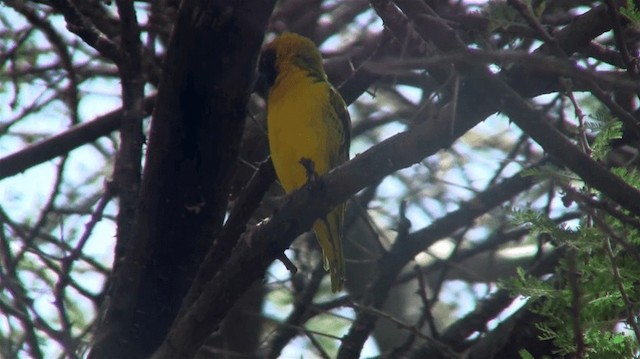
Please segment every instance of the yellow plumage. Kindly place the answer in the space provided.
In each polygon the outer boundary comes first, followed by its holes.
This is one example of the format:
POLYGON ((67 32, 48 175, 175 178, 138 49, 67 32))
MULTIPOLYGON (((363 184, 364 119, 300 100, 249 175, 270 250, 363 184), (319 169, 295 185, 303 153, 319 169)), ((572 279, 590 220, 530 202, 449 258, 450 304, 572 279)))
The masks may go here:
MULTIPOLYGON (((260 70, 270 88, 267 105, 268 112, 267 119, 268 134, 271 154, 276 173, 285 191, 289 193, 304 185, 309 180, 309 172, 300 160, 311 160, 313 171, 320 176, 347 160, 350 140, 350 119, 344 101, 328 81, 322 65, 321 55, 312 41, 304 37, 290 33, 285 33, 268 45, 262 53, 260 70)), ((332 292, 340 291, 344 280, 344 259, 342 251, 342 229, 345 207, 344 203, 333 210, 323 219, 317 220, 312 227, 323 251, 323 262, 325 270, 330 271, 332 292)))

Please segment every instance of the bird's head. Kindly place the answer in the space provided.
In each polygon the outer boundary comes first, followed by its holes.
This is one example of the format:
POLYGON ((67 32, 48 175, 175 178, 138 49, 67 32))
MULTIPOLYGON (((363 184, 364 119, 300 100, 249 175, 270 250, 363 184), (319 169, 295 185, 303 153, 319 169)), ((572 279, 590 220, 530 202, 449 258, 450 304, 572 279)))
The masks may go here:
POLYGON ((303 70, 317 76, 325 77, 320 53, 314 43, 308 38, 292 33, 284 33, 266 46, 262 52, 259 65, 259 81, 256 87, 258 92, 264 91, 264 93, 275 83, 279 75, 295 69, 303 70))

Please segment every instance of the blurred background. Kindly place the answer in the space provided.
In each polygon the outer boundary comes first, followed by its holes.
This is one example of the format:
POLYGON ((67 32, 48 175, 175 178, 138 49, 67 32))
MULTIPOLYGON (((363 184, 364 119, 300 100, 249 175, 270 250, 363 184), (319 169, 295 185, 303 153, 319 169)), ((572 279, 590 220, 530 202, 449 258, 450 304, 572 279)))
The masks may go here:
MULTIPOLYGON (((638 20, 635 1, 434 0, 360 1, 285 0, 277 2, 266 26, 265 43, 286 30, 312 38, 322 52, 328 77, 349 105, 352 124, 351 158, 355 158, 383 143, 394 144, 372 158, 385 164, 348 202, 344 247, 347 264, 346 289, 333 295, 312 233, 300 236, 285 253, 299 270, 294 275, 276 260, 261 279, 244 289, 215 331, 211 332, 195 356, 237 358, 429 357, 434 358, 632 357, 638 353, 637 292, 639 225, 636 199, 638 152, 638 20)), ((99 337, 99 324, 108 309, 114 264, 125 250, 118 241, 123 188, 115 164, 144 167, 157 91, 173 71, 165 61, 168 49, 181 43, 171 35, 181 10, 179 0, 109 1, 92 0, 6 1, 0 8, 0 351, 4 358, 72 358, 85 357, 99 337), (122 20, 127 6, 135 12, 139 53, 135 59, 140 89, 134 107, 126 107, 127 72, 120 54, 132 38, 122 20), (135 157, 125 157, 120 130, 133 109, 144 138, 135 157)), ((237 164, 229 166, 224 219, 246 204, 247 183, 268 156, 264 96, 255 92, 248 98, 246 119, 237 143, 237 164)), ((276 180, 241 225, 253 231, 282 205, 283 192, 276 180)), ((150 353, 167 332, 171 321, 158 328, 158 339, 141 353, 150 353)), ((232 33, 210 41, 237 41, 242 37, 232 33)), ((216 243, 219 232, 213 231, 206 243, 216 243)), ((232 11, 256 11, 249 6, 232 11)))

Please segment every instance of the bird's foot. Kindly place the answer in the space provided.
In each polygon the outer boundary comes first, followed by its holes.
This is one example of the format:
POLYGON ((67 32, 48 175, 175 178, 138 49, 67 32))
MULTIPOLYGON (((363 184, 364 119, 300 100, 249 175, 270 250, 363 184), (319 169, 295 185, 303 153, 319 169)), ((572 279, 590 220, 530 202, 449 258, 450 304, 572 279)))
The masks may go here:
POLYGON ((302 157, 299 162, 304 168, 306 173, 308 183, 309 182, 313 182, 317 179, 318 175, 315 170, 315 165, 313 160, 305 157, 302 157))

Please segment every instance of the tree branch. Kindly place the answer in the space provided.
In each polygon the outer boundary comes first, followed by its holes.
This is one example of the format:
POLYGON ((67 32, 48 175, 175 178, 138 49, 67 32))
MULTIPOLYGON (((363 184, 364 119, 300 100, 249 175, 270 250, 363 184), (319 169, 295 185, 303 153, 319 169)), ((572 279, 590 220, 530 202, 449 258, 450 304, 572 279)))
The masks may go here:
MULTIPOLYGON (((81 146, 94 141, 118 129, 120 125, 123 114, 123 109, 118 109, 98 117, 93 120, 77 125, 66 131, 29 146, 14 153, 0 159, 0 180, 17 174, 37 165, 63 155, 81 146)), ((152 95, 144 99, 144 106, 145 116, 151 115, 156 98, 156 95, 152 95)))
MULTIPOLYGON (((315 219, 320 217, 336 205, 348 199, 351 195, 368 186, 377 182, 389 174, 418 162, 442 148, 450 145, 451 128, 449 124, 453 119, 446 120, 421 123, 410 131, 400 133, 377 145, 326 175, 292 194, 269 222, 259 227, 251 240, 239 242, 228 260, 203 290, 201 295, 185 313, 172 326, 171 332, 160 349, 155 353, 154 358, 186 357, 189 349, 199 347, 208 334, 222 321, 233 303, 254 281, 261 278, 272 261, 286 249, 296 236, 307 230, 315 219), (217 303, 213 307, 210 303, 217 303)), ((462 133, 462 127, 456 127, 455 131, 462 133)), ((523 179, 524 183, 530 183, 531 179, 523 179)), ((409 246, 410 250, 418 248, 409 246)), ((482 211, 482 204, 478 208, 482 211)), ((489 200, 485 203, 494 203, 489 200)))
POLYGON ((116 262, 114 268, 114 283, 106 315, 97 334, 98 339, 91 353, 90 358, 129 358, 148 357, 163 340, 197 269, 212 239, 221 227, 227 207, 229 182, 233 173, 246 114, 246 107, 252 88, 255 69, 264 32, 274 1, 256 3, 251 1, 211 0, 207 1, 185 0, 181 4, 167 52, 158 98, 151 125, 150 136, 135 222, 135 230, 120 262, 116 262))
POLYGON ((68 0, 50 0, 51 5, 63 15, 67 23, 67 28, 72 32, 76 34, 88 44, 98 51, 102 55, 117 63, 121 60, 122 55, 117 45, 104 34, 99 31, 94 25, 85 18, 75 6, 68 0))

